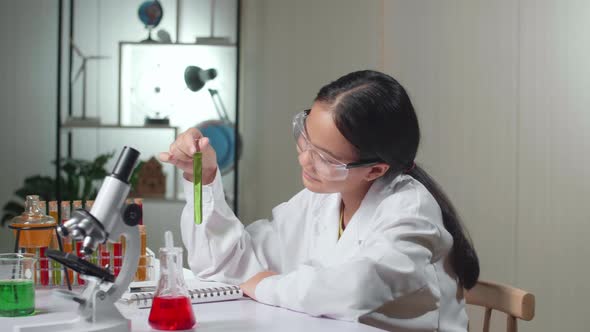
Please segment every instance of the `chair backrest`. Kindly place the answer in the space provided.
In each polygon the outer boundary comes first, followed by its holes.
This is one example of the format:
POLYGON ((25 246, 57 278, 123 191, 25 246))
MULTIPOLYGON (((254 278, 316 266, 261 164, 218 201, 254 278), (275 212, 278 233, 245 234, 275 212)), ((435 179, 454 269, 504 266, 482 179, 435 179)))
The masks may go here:
POLYGON ((491 315, 492 310, 501 311, 507 315, 507 332, 517 332, 517 319, 528 321, 533 320, 535 309, 535 298, 533 294, 520 289, 505 285, 486 281, 478 281, 475 287, 465 292, 466 303, 471 305, 480 306, 485 308, 485 313, 483 327, 483 332, 489 332, 491 315))

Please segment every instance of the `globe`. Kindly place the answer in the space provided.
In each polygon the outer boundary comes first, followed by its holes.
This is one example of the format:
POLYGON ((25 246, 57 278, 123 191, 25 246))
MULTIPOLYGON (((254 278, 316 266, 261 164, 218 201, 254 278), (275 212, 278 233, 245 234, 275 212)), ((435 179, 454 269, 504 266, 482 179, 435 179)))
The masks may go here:
POLYGON ((146 1, 141 4, 138 10, 138 15, 142 23, 148 28, 153 28, 157 26, 161 21, 163 14, 163 10, 158 0, 153 0, 151 1, 146 1))

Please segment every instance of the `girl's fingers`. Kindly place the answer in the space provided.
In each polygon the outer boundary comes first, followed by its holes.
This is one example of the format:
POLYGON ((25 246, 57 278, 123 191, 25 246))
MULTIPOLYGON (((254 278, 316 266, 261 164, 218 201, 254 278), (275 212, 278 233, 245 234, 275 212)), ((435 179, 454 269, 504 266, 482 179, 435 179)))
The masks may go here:
POLYGON ((212 148, 209 143, 209 138, 205 137, 203 137, 198 140, 198 143, 200 151, 204 152, 205 151, 209 148, 212 148))
POLYGON ((190 173, 192 173, 193 164, 193 160, 187 161, 176 160, 174 164, 175 165, 186 172, 190 170, 189 174, 190 173))
POLYGON ((158 154, 158 158, 161 162, 172 163, 172 155, 168 152, 161 152, 158 154))
POLYGON ((196 143, 198 139, 201 139, 202 135, 186 135, 180 140, 180 144, 182 148, 182 149, 186 154, 191 156, 194 155, 197 150, 196 147, 196 143), (199 137, 194 137, 197 136, 199 137))
POLYGON ((158 154, 159 160, 173 165, 177 167, 184 172, 184 178, 192 182, 193 164, 193 157, 197 150, 197 143, 199 149, 203 154, 203 174, 208 173, 213 170, 213 175, 217 165, 215 149, 211 146, 209 138, 203 136, 201 132, 195 128, 191 128, 180 135, 169 147, 169 152, 162 152, 158 154))
POLYGON ((170 152, 173 156, 173 158, 180 160, 187 160, 192 159, 192 155, 187 151, 191 148, 190 147, 188 148, 183 146, 182 138, 178 138, 175 142, 171 144, 170 148, 170 152))

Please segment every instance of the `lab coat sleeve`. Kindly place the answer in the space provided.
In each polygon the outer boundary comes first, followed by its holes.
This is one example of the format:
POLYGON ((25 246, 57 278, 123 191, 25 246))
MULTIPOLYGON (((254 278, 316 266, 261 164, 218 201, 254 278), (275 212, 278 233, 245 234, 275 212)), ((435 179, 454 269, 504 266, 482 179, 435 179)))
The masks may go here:
POLYGON ((256 299, 263 303, 283 307, 317 316, 325 316, 338 319, 356 321, 360 316, 373 310, 387 302, 421 289, 436 277, 431 261, 434 251, 439 249, 441 234, 436 226, 424 219, 414 216, 397 220, 389 226, 376 231, 374 237, 365 241, 357 255, 341 264, 324 267, 315 267, 303 265, 290 273, 267 278, 260 282, 255 291, 256 299))
MULTIPOLYGON (((193 183, 185 180, 184 187, 187 203, 183 210, 181 218, 181 230, 183 242, 187 249, 189 265, 196 277, 234 284, 241 283, 260 271, 271 270, 280 264, 279 249, 279 242, 274 223, 267 220, 260 220, 249 226, 247 231, 235 215, 225 200, 220 174, 218 170, 215 179, 211 184, 202 187, 203 212, 203 222, 199 225, 194 224, 193 183)), ((273 212, 282 210, 280 205, 273 212)))

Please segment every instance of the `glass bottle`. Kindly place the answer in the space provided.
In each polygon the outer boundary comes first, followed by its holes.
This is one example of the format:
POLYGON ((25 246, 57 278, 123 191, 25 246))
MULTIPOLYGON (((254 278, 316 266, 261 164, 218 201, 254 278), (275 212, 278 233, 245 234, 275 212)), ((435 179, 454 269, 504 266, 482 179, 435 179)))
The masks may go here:
POLYGON ((15 228, 23 228, 20 233, 19 243, 18 246, 22 248, 37 248, 48 247, 50 243, 54 229, 49 227, 55 227, 56 223, 54 219, 46 214, 41 209, 39 205, 39 196, 35 195, 26 196, 25 206, 25 210, 21 215, 14 217, 11 221, 11 226, 15 228), (49 229, 38 230, 34 229, 42 227, 47 227, 49 229))
POLYGON ((160 275, 157 287, 149 317, 149 323, 152 328, 160 330, 185 330, 190 329, 194 326, 196 322, 186 284, 184 280, 182 268, 182 248, 178 247, 165 247, 160 249, 159 253, 160 265, 160 275))

